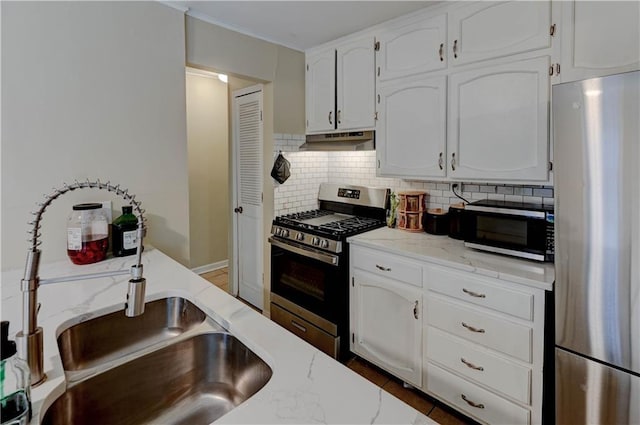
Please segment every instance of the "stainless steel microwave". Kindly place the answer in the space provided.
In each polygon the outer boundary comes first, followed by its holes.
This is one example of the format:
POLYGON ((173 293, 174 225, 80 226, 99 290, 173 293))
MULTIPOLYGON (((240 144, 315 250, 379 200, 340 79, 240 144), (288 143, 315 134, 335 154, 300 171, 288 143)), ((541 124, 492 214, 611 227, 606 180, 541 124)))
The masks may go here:
POLYGON ((554 211, 553 206, 539 204, 489 200, 482 200, 466 204, 463 220, 465 246, 481 250, 544 262, 553 262, 555 253, 554 242, 554 211))

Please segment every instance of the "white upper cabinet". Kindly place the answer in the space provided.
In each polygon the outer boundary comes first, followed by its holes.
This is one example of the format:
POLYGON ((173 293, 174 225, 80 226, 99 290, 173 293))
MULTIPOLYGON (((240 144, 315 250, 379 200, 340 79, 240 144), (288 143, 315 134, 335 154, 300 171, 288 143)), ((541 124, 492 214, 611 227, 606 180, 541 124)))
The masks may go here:
POLYGON ((446 68, 447 64, 446 52, 447 48, 446 43, 446 15, 440 15, 432 18, 423 18, 417 21, 392 27, 380 32, 377 38, 380 44, 377 56, 378 66, 378 80, 383 81, 446 68))
POLYGON ((427 176, 444 177, 446 172, 446 76, 405 79, 380 85, 378 90, 379 100, 379 118, 376 136, 376 149, 378 161, 378 176, 423 177, 427 176))
POLYGON ((373 35, 349 41, 326 49, 311 52, 306 54, 306 133, 330 132, 336 130, 346 131, 350 130, 371 129, 375 127, 375 57, 373 35))
POLYGON ((550 47, 551 43, 550 29, 551 25, 551 1, 524 1, 490 2, 481 1, 458 7, 454 7, 448 12, 449 18, 448 28, 449 36, 449 61, 453 66, 550 47))
POLYGON ((448 175, 455 179, 477 179, 519 181, 547 181, 549 162, 548 124, 549 114, 549 56, 496 65, 452 74, 449 78, 448 151, 448 175))
POLYGON ((307 132, 317 132, 335 130, 335 89, 336 85, 335 70, 335 49, 331 48, 323 51, 313 53, 306 56, 306 76, 305 80, 306 88, 306 124, 307 132))
POLYGON ((375 64, 374 41, 373 37, 369 36, 337 46, 337 128, 343 130, 367 129, 375 127, 375 64))
POLYGON ((567 1, 562 3, 562 45, 560 78, 562 82, 572 81, 630 71, 640 68, 640 1, 567 1))

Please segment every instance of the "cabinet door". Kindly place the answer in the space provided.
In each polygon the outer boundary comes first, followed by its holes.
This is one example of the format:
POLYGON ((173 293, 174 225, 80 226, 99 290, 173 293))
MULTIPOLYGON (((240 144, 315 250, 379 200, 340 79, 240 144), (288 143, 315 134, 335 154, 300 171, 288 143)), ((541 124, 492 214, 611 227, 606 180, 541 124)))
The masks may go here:
POLYGON ((378 73, 378 82, 446 68, 447 64, 446 53, 446 15, 440 15, 383 31, 379 36, 380 48, 377 55, 378 73))
POLYGON ((640 68, 640 1, 568 1, 563 3, 562 18, 562 57, 560 77, 563 82, 572 81, 630 71, 640 68))
POLYGON ((449 12, 449 45, 450 63, 457 65, 550 47, 551 1, 525 1, 487 2, 481 1, 455 8, 449 12))
POLYGON ((548 141, 549 89, 549 57, 542 57, 452 74, 449 81, 448 148, 448 173, 451 178, 485 179, 515 182, 524 181, 547 181, 549 152, 548 141))
POLYGON ((354 271, 350 296, 351 331, 353 335, 351 346, 352 351, 407 382, 420 387, 422 372, 421 366, 422 304, 422 293, 419 289, 365 273, 354 271))
POLYGON ((345 130, 366 129, 375 128, 375 64, 374 40, 371 35, 337 47, 337 128, 345 130))
POLYGON ((378 158, 378 175, 414 178, 440 177, 445 175, 446 171, 445 161, 446 157, 445 147, 446 143, 446 76, 431 78, 420 78, 387 83, 379 87, 379 118, 377 130, 376 150, 378 158))
POLYGON ((329 49, 327 50, 307 55, 306 60, 306 75, 305 79, 306 89, 306 103, 307 133, 335 130, 335 49, 329 49))

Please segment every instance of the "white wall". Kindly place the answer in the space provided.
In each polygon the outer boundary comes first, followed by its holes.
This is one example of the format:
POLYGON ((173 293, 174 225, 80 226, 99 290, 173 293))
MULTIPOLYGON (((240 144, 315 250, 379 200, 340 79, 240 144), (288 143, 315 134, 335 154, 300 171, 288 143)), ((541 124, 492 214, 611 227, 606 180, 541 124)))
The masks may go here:
MULTIPOLYGON (((189 229, 185 95, 185 52, 184 17, 181 12, 155 2, 6 2, 0 4, 2 11, 2 139, 1 143, 2 233, 2 269, 24 267, 29 213, 51 188, 76 179, 97 178, 119 183, 137 195, 149 217, 147 241, 186 265, 189 260, 189 229)), ((66 195, 53 203, 43 217, 43 262, 66 258, 66 219, 73 203, 114 198, 112 194, 96 190, 85 190, 66 195)), ((114 203, 114 210, 119 211, 120 201, 114 203)))

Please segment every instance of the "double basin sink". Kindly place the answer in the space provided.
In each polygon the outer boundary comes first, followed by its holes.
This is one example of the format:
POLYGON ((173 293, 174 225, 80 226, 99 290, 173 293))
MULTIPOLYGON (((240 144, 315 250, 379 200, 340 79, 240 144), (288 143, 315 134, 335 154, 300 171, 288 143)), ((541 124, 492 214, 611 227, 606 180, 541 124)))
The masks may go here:
POLYGON ((42 419, 42 424, 137 424, 150 423, 173 424, 209 424, 239 405, 260 390, 271 379, 272 371, 266 363, 237 339, 188 300, 176 297, 147 302, 144 315, 132 318, 126 317, 122 310, 74 325, 62 332, 58 338, 58 345, 68 383, 66 391, 48 408, 42 419))

